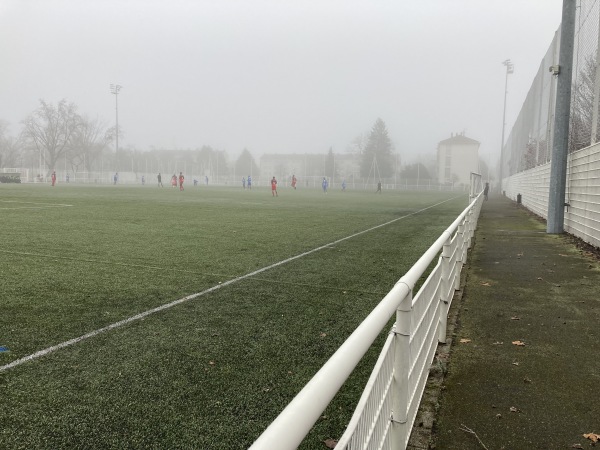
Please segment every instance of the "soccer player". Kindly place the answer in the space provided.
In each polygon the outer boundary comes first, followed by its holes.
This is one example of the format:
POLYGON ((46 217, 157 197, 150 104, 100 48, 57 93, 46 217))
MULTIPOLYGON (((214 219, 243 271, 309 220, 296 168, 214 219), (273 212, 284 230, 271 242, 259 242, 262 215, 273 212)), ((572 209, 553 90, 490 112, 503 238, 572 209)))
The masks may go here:
POLYGON ((172 188, 178 187, 177 186, 177 177, 174 173, 173 176, 171 178, 171 182, 172 188))
POLYGON ((160 172, 159 172, 157 176, 158 186, 159 187, 163 187, 162 180, 162 178, 160 172))
POLYGON ((252 181, 250 174, 247 178, 247 185, 249 190, 251 190, 252 182, 252 181))
POLYGON ((271 181, 272 195, 274 196, 278 196, 277 189, 277 181, 274 175, 271 181))
POLYGON ((244 176, 242 179, 243 190, 244 189, 245 191, 246 187, 246 180, 244 176))
POLYGON ((292 175, 292 178, 291 185, 294 190, 296 190, 297 179, 296 179, 295 175, 292 175))
POLYGON ((326 195, 328 186, 328 182, 326 178, 327 177, 323 177, 322 184, 322 188, 324 193, 325 193, 326 195))
POLYGON ((380 193, 381 195, 382 190, 382 186, 381 181, 379 181, 377 186, 377 190, 376 193, 380 193))
POLYGON ((179 185, 180 191, 182 191, 184 190, 183 186, 184 182, 184 177, 182 173, 183 172, 180 172, 179 179, 179 185))
POLYGON ((54 170, 51 175, 51 180, 52 186, 55 186, 56 180, 56 173, 54 170))

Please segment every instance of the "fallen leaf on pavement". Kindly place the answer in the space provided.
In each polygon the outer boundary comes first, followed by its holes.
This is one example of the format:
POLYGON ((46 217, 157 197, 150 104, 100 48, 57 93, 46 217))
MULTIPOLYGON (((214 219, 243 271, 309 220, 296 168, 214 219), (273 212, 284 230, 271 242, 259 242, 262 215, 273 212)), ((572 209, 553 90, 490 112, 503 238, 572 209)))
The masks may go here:
POLYGON ((461 338, 459 342, 462 343, 470 343, 471 341, 471 339, 463 338, 462 340, 461 338))
POLYGON ((510 320, 520 320, 520 317, 516 316, 514 316, 510 318, 512 319, 510 320))
POLYGON ((600 435, 593 433, 589 433, 587 434, 583 434, 583 437, 590 440, 594 443, 597 443, 600 439, 600 435))
POLYGON ((583 449, 585 447, 581 446, 581 444, 573 444, 571 448, 579 449, 583 449))
POLYGON ((323 338, 327 336, 327 334, 323 332, 321 332, 320 335, 321 338, 323 338))
POLYGON ((518 346, 525 346, 525 343, 519 340, 515 340, 517 341, 512 341, 512 344, 518 346))
POLYGON ((480 284, 483 286, 493 286, 488 282, 481 282, 480 284))
POLYGON ((512 365, 519 366, 519 363, 517 362, 513 362, 512 365))
POLYGON ((324 442, 325 446, 330 449, 334 449, 338 442, 333 439, 326 439, 324 442))
POLYGON ((513 406, 512 406, 509 408, 511 412, 519 412, 521 411, 517 408, 513 406))

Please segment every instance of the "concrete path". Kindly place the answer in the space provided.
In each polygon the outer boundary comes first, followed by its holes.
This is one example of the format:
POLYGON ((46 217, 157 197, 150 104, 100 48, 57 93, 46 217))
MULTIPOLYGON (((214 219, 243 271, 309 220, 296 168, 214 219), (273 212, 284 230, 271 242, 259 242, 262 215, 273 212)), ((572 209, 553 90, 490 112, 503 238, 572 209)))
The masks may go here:
POLYGON ((592 441, 582 435, 592 433, 600 435, 600 262, 592 253, 578 248, 568 235, 549 235, 545 233, 545 223, 512 201, 499 197, 491 197, 483 207, 470 260, 465 268, 467 278, 452 342, 451 351, 435 421, 432 449, 548 449, 591 448, 592 441))

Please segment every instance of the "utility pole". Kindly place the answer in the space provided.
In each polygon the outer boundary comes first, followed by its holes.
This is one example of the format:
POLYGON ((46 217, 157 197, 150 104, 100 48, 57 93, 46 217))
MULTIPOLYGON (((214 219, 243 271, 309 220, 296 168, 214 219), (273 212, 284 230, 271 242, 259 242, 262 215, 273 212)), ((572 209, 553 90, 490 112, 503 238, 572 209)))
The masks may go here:
POLYGON ((564 216, 568 146, 568 141, 570 114, 571 91, 576 9, 576 0, 563 0, 563 4, 559 56, 559 65, 550 67, 550 71, 558 78, 556 99, 554 135, 552 152, 548 208, 547 233, 552 234, 561 234, 564 230, 564 216))
POLYGON ((506 117, 507 89, 508 75, 514 73, 514 64, 508 59, 501 63, 506 67, 505 85, 504 100, 503 117, 502 134, 501 141, 500 166, 499 173, 500 193, 502 194, 503 191, 502 186, 503 175, 504 155, 504 143, 505 137, 506 117))
POLYGON ((116 151, 115 156, 116 162, 115 166, 117 174, 119 170, 118 163, 119 138, 118 115, 118 95, 120 90, 123 86, 116 84, 111 84, 110 89, 111 93, 115 95, 116 115, 116 151))

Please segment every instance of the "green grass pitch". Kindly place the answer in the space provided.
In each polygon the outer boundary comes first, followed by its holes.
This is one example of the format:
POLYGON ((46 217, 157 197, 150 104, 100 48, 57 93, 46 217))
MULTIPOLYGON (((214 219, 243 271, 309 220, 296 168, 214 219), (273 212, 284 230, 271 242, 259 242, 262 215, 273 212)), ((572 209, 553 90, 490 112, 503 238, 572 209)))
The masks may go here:
MULTIPOLYGON (((241 280, 210 293, 95 336, 7 370, 0 371, 0 448, 129 448, 244 449, 251 444, 408 269, 467 205, 467 196, 440 192, 397 192, 331 191, 279 189, 279 197, 273 198, 269 190, 188 186, 185 191, 151 186, 81 186, 61 184, 53 188, 47 185, 0 185, 0 225, 2 232, 0 251, 0 335, 0 366, 156 307, 212 287, 372 227, 438 204, 434 207, 241 280)), ((380 350, 374 346, 309 434, 301 448, 323 448, 323 440, 341 436, 380 350)))

